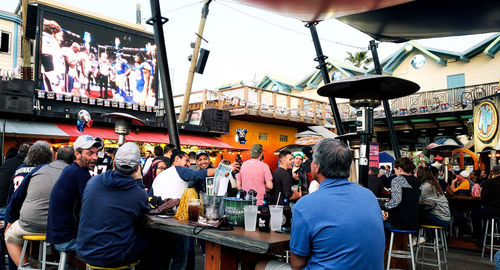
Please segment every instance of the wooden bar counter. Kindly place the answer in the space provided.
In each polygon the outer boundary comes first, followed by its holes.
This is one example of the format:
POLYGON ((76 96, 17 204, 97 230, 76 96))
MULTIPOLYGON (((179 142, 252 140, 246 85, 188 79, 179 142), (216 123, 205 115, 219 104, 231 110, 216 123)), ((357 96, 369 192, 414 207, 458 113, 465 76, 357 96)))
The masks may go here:
MULTIPOLYGON (((238 263, 255 262, 262 259, 266 259, 269 255, 278 254, 282 254, 289 248, 290 234, 281 234, 273 232, 267 233, 263 233, 258 231, 250 232, 244 230, 244 228, 235 228, 234 230, 226 231, 211 229, 204 229, 195 235, 195 226, 189 225, 188 222, 179 221, 171 217, 166 218, 153 216, 146 217, 146 226, 152 228, 186 236, 195 237, 201 239, 206 240, 206 246, 205 269, 216 270, 234 270, 238 269, 238 263)), ((199 229, 200 228, 196 228, 196 233, 199 229)))

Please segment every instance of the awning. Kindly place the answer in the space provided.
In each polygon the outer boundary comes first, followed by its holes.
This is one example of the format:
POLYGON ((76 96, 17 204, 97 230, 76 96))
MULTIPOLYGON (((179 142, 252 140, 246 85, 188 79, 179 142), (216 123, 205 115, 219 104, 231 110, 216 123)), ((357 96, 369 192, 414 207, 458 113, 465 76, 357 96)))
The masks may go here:
POLYGON ((8 120, 0 119, 0 132, 3 132, 4 123, 5 121, 5 134, 23 137, 27 137, 44 138, 49 137, 53 138, 68 139, 70 136, 62 130, 52 123, 45 123, 24 121, 8 120))
MULTIPOLYGON (((111 140, 118 140, 118 135, 115 133, 113 128, 99 127, 94 126, 90 128, 86 127, 84 132, 82 133, 77 130, 76 125, 64 124, 56 124, 59 128, 69 135, 70 140, 73 141, 79 136, 83 134, 87 134, 94 137, 98 137, 111 140)), ((196 146, 209 148, 213 148, 235 150, 248 150, 250 149, 234 147, 226 143, 215 138, 191 135, 180 135, 180 141, 183 146, 196 146)), ((168 134, 163 132, 143 131, 135 132, 131 130, 131 133, 125 137, 127 141, 153 143, 168 143, 170 142, 168 134)))
POLYGON ((486 0, 477 0, 472 2, 465 0, 442 0, 438 1, 424 0, 416 0, 407 3, 337 18, 339 20, 363 32, 380 41, 401 42, 416 39, 495 32, 500 31, 500 1, 486 0))

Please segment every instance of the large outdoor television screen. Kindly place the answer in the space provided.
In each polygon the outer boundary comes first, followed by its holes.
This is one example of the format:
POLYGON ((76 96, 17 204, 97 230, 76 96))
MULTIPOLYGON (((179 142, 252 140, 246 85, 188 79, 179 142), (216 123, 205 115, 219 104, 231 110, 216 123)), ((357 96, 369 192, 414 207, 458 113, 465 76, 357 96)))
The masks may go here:
POLYGON ((80 15, 71 16, 63 13, 45 11, 40 16, 39 63, 38 87, 42 90, 69 95, 122 102, 128 102, 141 105, 156 106, 157 92, 156 48, 152 35, 125 28, 80 15))

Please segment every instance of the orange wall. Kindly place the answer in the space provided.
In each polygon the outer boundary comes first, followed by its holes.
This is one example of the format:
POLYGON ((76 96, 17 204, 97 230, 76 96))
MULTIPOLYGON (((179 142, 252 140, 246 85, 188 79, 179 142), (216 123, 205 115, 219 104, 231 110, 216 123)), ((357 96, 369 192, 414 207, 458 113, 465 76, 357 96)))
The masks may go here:
MULTIPOLYGON (((264 152, 264 161, 274 170, 278 165, 278 156, 274 155, 274 151, 282 147, 295 143, 295 135, 297 132, 297 128, 284 126, 238 120, 230 119, 230 127, 229 134, 225 134, 220 137, 221 140, 233 146, 241 148, 251 148, 253 144, 262 144, 264 152), (247 129, 248 131, 246 135, 246 144, 240 144, 235 141, 236 129, 247 129), (267 140, 259 140, 259 133, 267 133, 267 140), (288 136, 288 142, 280 142, 280 135, 284 135, 288 136)), ((232 162, 233 162, 236 156, 237 152, 228 152, 226 157, 224 152, 224 158, 232 162)), ((250 158, 250 151, 243 151, 241 155, 243 160, 244 161, 250 158)))

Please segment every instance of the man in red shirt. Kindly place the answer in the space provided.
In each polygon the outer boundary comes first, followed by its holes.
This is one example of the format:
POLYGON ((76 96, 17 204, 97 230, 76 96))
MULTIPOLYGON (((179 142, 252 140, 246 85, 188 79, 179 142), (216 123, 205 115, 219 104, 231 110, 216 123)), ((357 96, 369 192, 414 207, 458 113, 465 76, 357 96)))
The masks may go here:
POLYGON ((254 144, 251 149, 250 155, 251 159, 244 162, 241 167, 240 172, 236 175, 237 181, 237 188, 242 189, 248 192, 251 188, 257 192, 257 205, 262 205, 264 196, 267 190, 272 190, 273 186, 271 170, 267 164, 261 161, 262 155, 262 144, 254 144))

